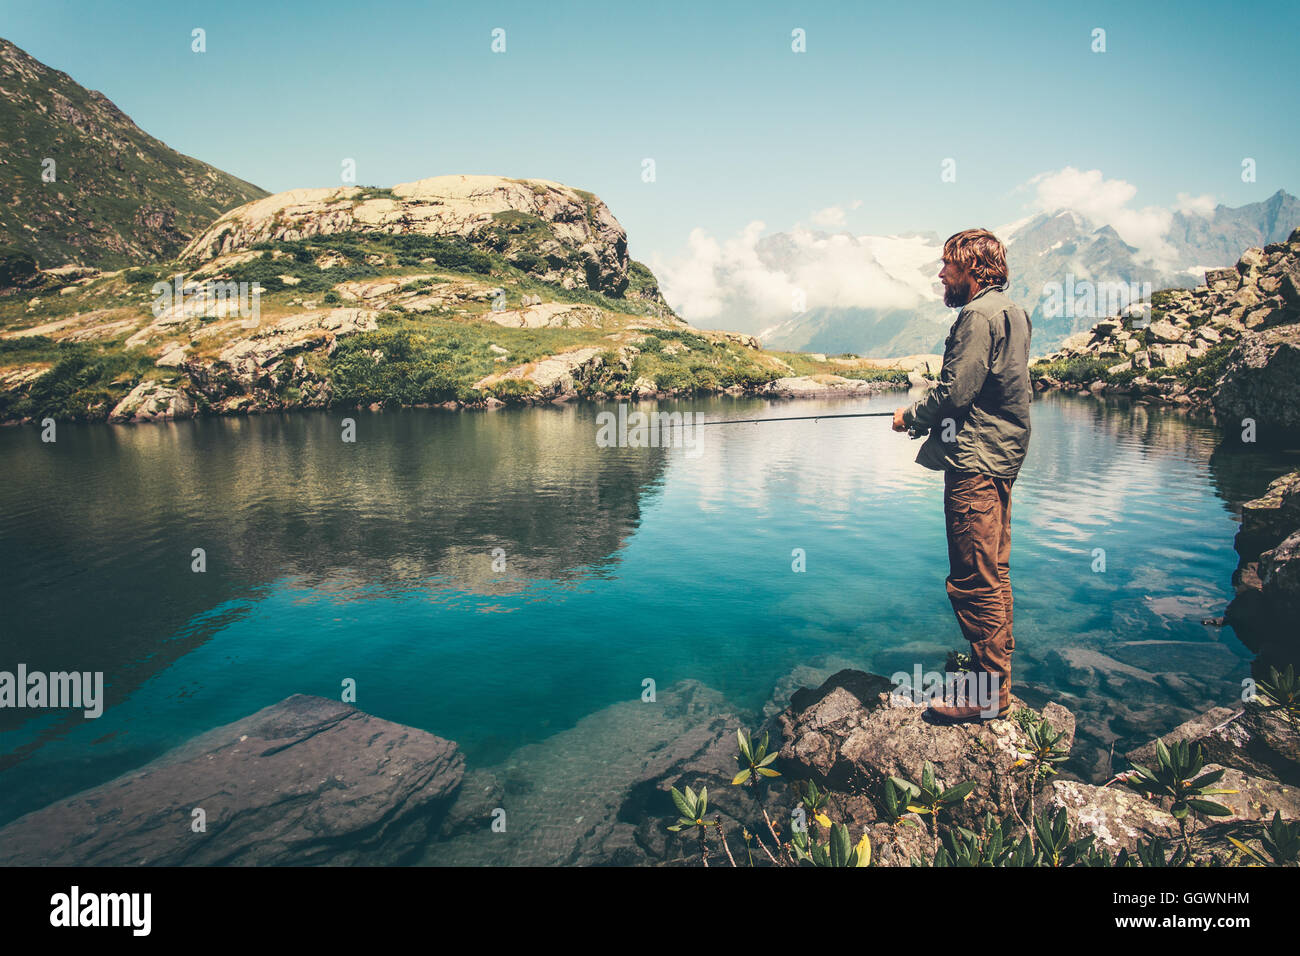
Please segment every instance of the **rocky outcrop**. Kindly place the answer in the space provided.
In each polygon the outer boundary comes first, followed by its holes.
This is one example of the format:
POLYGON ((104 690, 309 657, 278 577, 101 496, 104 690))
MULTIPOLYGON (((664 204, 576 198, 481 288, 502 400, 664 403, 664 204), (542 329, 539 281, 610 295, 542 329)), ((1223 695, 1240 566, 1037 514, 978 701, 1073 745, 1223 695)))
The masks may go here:
POLYGON ((1300 651, 1293 638, 1295 621, 1300 614, 1300 470, 1276 478, 1260 498, 1242 503, 1242 524, 1234 542, 1240 561, 1232 580, 1236 592, 1225 613, 1224 622, 1231 625, 1246 645, 1262 652, 1266 658, 1274 657, 1294 661, 1300 651))
POLYGON ((551 181, 475 175, 449 175, 396 185, 390 190, 365 189, 357 186, 293 190, 248 203, 222 216, 182 250, 182 258, 200 262, 266 241, 292 240, 350 232, 429 236, 461 239, 498 252, 542 280, 570 288, 584 288, 615 296, 622 296, 629 284, 626 232, 603 202, 591 194, 551 181))
MULTIPOLYGON (((1256 332, 1245 332, 1227 360, 1219 384, 1212 397, 1214 408, 1221 421, 1236 426, 1248 419, 1256 423, 1259 440, 1274 444, 1279 437, 1300 435, 1300 324, 1290 324, 1256 332)), ((1300 318, 1300 308, 1296 308, 1295 318, 1300 318)))
POLYGON ((1051 375, 1046 365, 1030 366, 1038 389, 1070 387, 1092 394, 1124 394, 1188 405, 1213 406, 1222 421, 1253 417, 1263 433, 1300 428, 1300 262, 1300 232, 1297 228, 1285 242, 1246 250, 1234 269, 1207 270, 1206 284, 1195 289, 1164 290, 1155 294, 1151 303, 1132 304, 1119 314, 1102 319, 1089 330, 1066 339, 1061 350, 1048 354, 1042 362, 1066 361, 1074 367, 1068 380, 1051 375))
MULTIPOLYGON (((1255 707, 1244 707, 1240 709, 1215 708, 1202 717, 1181 725, 1160 738, 1167 745, 1178 739, 1203 746, 1209 761, 1237 769, 1254 777, 1293 787, 1300 784, 1300 733, 1293 723, 1277 715, 1266 713, 1255 707)), ((1130 761, 1148 766, 1155 763, 1155 741, 1126 754, 1130 761)))
POLYGON ((764 393, 787 397, 806 397, 822 395, 868 395, 897 388, 896 384, 882 381, 853 379, 831 374, 818 374, 807 376, 791 376, 779 378, 768 383, 760 390, 764 393))
POLYGON ((436 834, 464 775, 464 759, 456 745, 437 736, 370 716, 348 705, 317 697, 296 695, 236 722, 209 732, 132 773, 29 814, 0 829, 0 860, 11 866, 60 865, 64 866, 398 864, 410 861, 436 834), (206 821, 204 830, 195 832, 199 809, 206 821))
POLYGON ((571 396, 578 383, 589 381, 592 376, 603 364, 603 350, 599 348, 578 348, 552 356, 537 362, 533 362, 511 368, 504 373, 489 375, 475 382, 474 387, 480 389, 491 389, 503 382, 516 382, 529 386, 537 398, 549 400, 571 396))
MULTIPOLYGON (((779 763, 795 777, 811 779, 830 790, 865 795, 852 806, 858 822, 875 822, 876 810, 866 794, 880 794, 888 777, 899 776, 918 782, 924 762, 931 762, 937 779, 951 785, 970 780, 977 782, 974 794, 955 809, 953 820, 972 825, 990 811, 999 818, 1010 814, 1014 802, 1027 796, 1027 789, 1012 771, 1021 756, 1018 748, 1028 740, 1020 724, 1013 720, 994 720, 978 725, 947 726, 926 722, 924 705, 890 693, 896 686, 884 677, 846 669, 832 676, 817 689, 802 689, 793 695, 788 709, 777 717, 775 725, 782 743, 779 763)), ((1062 747, 1073 744, 1074 716, 1062 706, 1049 702, 1040 715, 1062 734, 1062 747)), ((1013 708, 1027 707, 1013 695, 1013 708)))
MULTIPOLYGON (((1074 717, 1066 708, 1050 702, 1036 712, 1013 695, 1013 718, 974 725, 946 726, 927 723, 920 705, 890 695, 895 686, 882 676, 844 669, 815 689, 800 689, 772 723, 781 742, 779 768, 790 777, 811 779, 834 794, 832 818, 849 824, 854 835, 865 826, 877 851, 879 865, 908 865, 911 857, 933 851, 930 836, 924 829, 891 826, 883 817, 880 799, 885 779, 895 775, 917 782, 924 762, 930 762, 941 788, 973 780, 976 785, 968 800, 953 806, 944 823, 977 827, 987 811, 999 820, 1029 814, 1029 770, 1019 761, 1027 738, 1021 722, 1047 722, 1063 734, 1059 746, 1067 748, 1073 743, 1074 717)), ((1213 797, 1231 810, 1231 816, 1217 819, 1202 835, 1204 851, 1229 848, 1225 838, 1244 823, 1265 820, 1278 810, 1284 819, 1300 819, 1300 795, 1289 781, 1300 771, 1291 725, 1248 711, 1244 714, 1218 709, 1162 737, 1205 744, 1210 770, 1224 768, 1223 788, 1238 792, 1213 797)), ((1038 780, 1034 808, 1040 814, 1065 809, 1076 838, 1092 835, 1097 846, 1113 855, 1156 836, 1171 841, 1181 833, 1174 817, 1162 806, 1123 786, 1118 777, 1101 787, 1062 775, 1038 780)), ((1153 763, 1154 743, 1131 753, 1133 760, 1153 763)))
POLYGON ((110 412, 109 421, 117 423, 184 419, 194 417, 196 406, 192 395, 184 389, 150 379, 146 379, 133 388, 110 412))
MULTIPOLYGON (((176 341, 163 346, 156 365, 183 375, 180 383, 145 379, 114 407, 108 419, 116 423, 188 418, 205 411, 227 414, 283 407, 280 386, 291 385, 297 390, 297 407, 325 407, 332 396, 326 374, 315 370, 306 360, 307 353, 332 354, 341 337, 378 329, 376 311, 356 308, 336 308, 293 315, 262 326, 254 326, 227 340, 214 357, 189 358, 190 341, 176 341)), ((191 334, 201 337, 212 328, 188 330, 188 324, 199 320, 179 316, 173 324, 184 339, 191 334)), ((222 330, 235 326, 237 320, 231 320, 222 330)))
POLYGON ((328 397, 328 387, 323 379, 313 382, 304 363, 293 358, 301 353, 313 351, 329 355, 336 347, 340 337, 378 329, 377 313, 367 309, 341 308, 324 311, 313 311, 286 318, 227 343, 211 363, 190 363, 183 366, 210 401, 218 404, 233 397, 254 396, 261 405, 275 401, 274 392, 283 380, 311 392, 319 392, 322 401, 328 397), (267 394, 258 395, 260 389, 267 394))

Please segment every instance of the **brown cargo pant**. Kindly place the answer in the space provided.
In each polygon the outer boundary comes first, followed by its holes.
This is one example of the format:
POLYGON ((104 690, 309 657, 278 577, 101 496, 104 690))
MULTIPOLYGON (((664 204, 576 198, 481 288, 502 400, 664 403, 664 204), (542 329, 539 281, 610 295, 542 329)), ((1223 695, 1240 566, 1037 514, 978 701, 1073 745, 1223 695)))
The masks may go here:
POLYGON ((1010 686, 1010 655, 1015 646, 1012 629, 1013 601, 1009 574, 1011 487, 1015 479, 1004 479, 973 472, 946 470, 944 505, 950 566, 946 589, 964 637, 972 644, 973 669, 997 671, 1006 685, 1010 686))

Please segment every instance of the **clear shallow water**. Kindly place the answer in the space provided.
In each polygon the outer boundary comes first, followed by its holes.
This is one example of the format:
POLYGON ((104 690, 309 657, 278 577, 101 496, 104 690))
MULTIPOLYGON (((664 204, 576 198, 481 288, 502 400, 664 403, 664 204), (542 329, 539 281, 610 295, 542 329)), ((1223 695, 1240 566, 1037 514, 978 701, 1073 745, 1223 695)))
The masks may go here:
MULTIPOLYGON (((832 420, 707 428, 698 458, 681 449, 596 448, 592 405, 479 413, 416 411, 358 416, 358 443, 339 441, 339 414, 305 414, 120 427, 60 425, 58 443, 42 445, 34 428, 0 430, 0 572, 5 580, 0 669, 105 671, 107 707, 96 721, 65 711, 0 710, 0 823, 142 764, 188 738, 297 693, 338 696, 342 679, 355 678, 362 710, 458 741, 472 768, 513 762, 590 717, 638 699, 647 676, 662 689, 692 679, 719 693, 734 712, 757 712, 795 667, 835 660, 882 673, 941 668, 947 649, 964 647, 946 596, 941 476, 912 463, 919 445, 889 431, 886 420, 832 420), (192 548, 206 549, 207 573, 191 573, 192 548), (805 549, 807 572, 792 573, 792 549, 805 549), (493 548, 505 549, 506 571, 493 570, 493 548)), ((1253 497, 1293 462, 1280 455, 1220 453, 1213 424, 1157 407, 1053 395, 1035 402, 1030 456, 1014 488, 1012 577, 1016 600, 1016 691, 1034 704, 1053 696, 1078 714, 1077 772, 1101 774, 1111 742, 1119 754, 1212 705, 1234 701, 1252 656, 1229 630, 1202 625, 1230 600, 1237 520, 1227 501, 1253 497), (1106 549, 1106 571, 1093 572, 1093 549, 1106 549)), ((858 402, 712 401, 679 406, 726 417, 893 409, 903 395, 858 402)), ((580 789, 583 767, 565 769, 580 789)))

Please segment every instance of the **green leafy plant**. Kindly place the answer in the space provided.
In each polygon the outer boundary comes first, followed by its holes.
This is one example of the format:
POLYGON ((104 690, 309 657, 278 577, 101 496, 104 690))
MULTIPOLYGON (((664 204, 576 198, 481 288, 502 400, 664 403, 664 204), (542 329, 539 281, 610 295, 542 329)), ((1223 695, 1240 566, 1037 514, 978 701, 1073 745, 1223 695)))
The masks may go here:
POLYGON ((1262 826, 1258 837, 1263 852, 1257 851, 1242 841, 1230 836, 1228 838, 1246 857, 1254 862, 1249 865, 1282 866, 1294 864, 1300 859, 1300 821, 1283 821, 1279 812, 1275 810, 1274 814, 1267 826, 1262 826))
POLYGON ((980 831, 975 831, 959 826, 948 829, 943 836, 943 846, 937 853, 933 862, 933 866, 978 867, 1005 866, 1014 852, 1015 842, 1010 839, 1011 823, 1010 819, 999 825, 991 813, 986 813, 980 831))
POLYGON ((1053 766, 1068 759, 1069 747, 1059 745, 1064 735, 1064 731, 1056 731, 1050 722, 1044 720, 1036 724, 1028 724, 1025 728, 1026 744, 1018 745, 1017 749, 1021 756, 1021 763, 1031 766, 1039 776, 1047 776, 1057 773, 1053 766))
POLYGON ((1207 795, 1230 794, 1238 791, 1211 788, 1226 772, 1222 769, 1200 774, 1205 762, 1204 748, 1198 743, 1193 751, 1188 741, 1175 741, 1170 748, 1159 738, 1156 742, 1157 766, 1154 771, 1135 763, 1136 776, 1127 776, 1124 781, 1127 786, 1150 799, 1167 798, 1170 802, 1169 811, 1177 820, 1185 820, 1191 812, 1217 817, 1233 815, 1230 809, 1216 802, 1204 799, 1207 795))
POLYGON ((852 844, 848 827, 842 823, 835 823, 831 825, 828 843, 823 845, 812 839, 808 830, 796 831, 792 839, 792 847, 795 858, 800 862, 809 862, 816 867, 865 867, 870 865, 871 855, 871 846, 868 834, 865 829, 861 838, 856 845, 852 844))
POLYGON ((675 787, 671 788, 671 797, 680 814, 678 824, 667 827, 670 831, 677 832, 685 828, 697 827, 704 828, 715 824, 705 819, 708 803, 707 787, 702 788, 698 796, 691 787, 687 786, 684 793, 680 792, 675 787))
POLYGON ((885 782, 882 791, 881 809, 883 818, 891 827, 906 826, 917 826, 917 822, 906 815, 909 811, 907 803, 911 795, 910 791, 901 786, 892 778, 887 778, 885 782))
POLYGON ((1109 862, 1094 847, 1095 833, 1075 840, 1069 824, 1066 808, 1060 807, 1050 821, 1043 814, 1033 819, 1036 838, 1036 864, 1054 867, 1081 865, 1104 865, 1109 862))
POLYGON ((951 649, 948 653, 945 664, 945 671, 951 673, 956 673, 971 671, 971 658, 969 653, 951 649))
POLYGON ((1198 743, 1193 750, 1188 741, 1175 741, 1171 747, 1156 739, 1157 766, 1154 771, 1135 763, 1134 773, 1124 776, 1124 784, 1154 802, 1168 802, 1168 811, 1178 820, 1187 857, 1191 855, 1191 834, 1187 825, 1189 814, 1211 817, 1231 816, 1232 812, 1227 806, 1204 798, 1211 795, 1237 793, 1233 790, 1212 788, 1226 772, 1222 769, 1201 773, 1205 763, 1204 748, 1198 743))
POLYGON ((741 785, 748 781, 757 784, 759 776, 766 777, 780 777, 780 773, 769 766, 777 757, 777 752, 768 753, 769 734, 765 731, 756 748, 752 745, 750 737, 743 729, 737 729, 739 752, 737 759, 742 768, 732 780, 732 785, 741 785))
POLYGON ((888 778, 906 794, 906 807, 908 811, 930 817, 934 853, 938 853, 938 819, 941 812, 968 799, 977 784, 973 781, 967 781, 945 789, 938 786, 932 764, 927 760, 923 766, 921 784, 917 786, 910 781, 896 776, 888 778))
POLYGON ((796 782, 795 788, 800 797, 800 801, 810 822, 828 829, 833 825, 824 812, 829 797, 828 793, 819 789, 814 780, 796 782))
POLYGON ((1288 663, 1285 672, 1280 672, 1276 667, 1270 666, 1270 677, 1268 681, 1260 680, 1257 687, 1264 693, 1256 697, 1253 703, 1263 713, 1278 713, 1293 722, 1300 714, 1300 681, 1297 677, 1293 664, 1288 663))
POLYGON ((720 818, 712 821, 706 819, 708 804, 707 787, 702 788, 698 795, 688 785, 683 793, 675 787, 671 788, 670 794, 680 816, 676 824, 668 827, 668 831, 677 832, 693 829, 698 833, 699 845, 704 866, 708 865, 707 829, 711 826, 721 827, 720 818))

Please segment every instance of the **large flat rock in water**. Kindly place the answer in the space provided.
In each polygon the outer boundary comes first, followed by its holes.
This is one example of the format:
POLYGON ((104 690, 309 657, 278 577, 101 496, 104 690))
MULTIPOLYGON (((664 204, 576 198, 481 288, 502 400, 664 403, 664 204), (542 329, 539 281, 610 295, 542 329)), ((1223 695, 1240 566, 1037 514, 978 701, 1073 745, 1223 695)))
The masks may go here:
POLYGON ((370 716, 345 703, 297 694, 237 722, 210 731, 133 772, 29 814, 0 829, 0 862, 10 865, 261 865, 400 864, 416 857, 437 834, 441 819, 464 776, 464 758, 455 743, 429 733, 370 716), (206 814, 206 832, 193 832, 194 809, 206 814))

